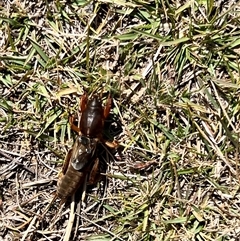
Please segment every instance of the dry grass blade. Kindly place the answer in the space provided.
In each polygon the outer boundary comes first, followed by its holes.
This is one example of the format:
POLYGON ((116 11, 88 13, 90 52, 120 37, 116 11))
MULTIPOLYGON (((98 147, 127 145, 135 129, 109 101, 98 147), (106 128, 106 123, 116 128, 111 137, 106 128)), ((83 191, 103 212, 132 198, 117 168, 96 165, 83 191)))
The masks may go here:
POLYGON ((240 7, 238 1, 197 1, 140 1, 110 0, 92 1, 1 1, 0 6, 0 237, 4 240, 130 240, 134 241, 161 240, 238 240, 240 236, 239 201, 240 197, 239 182, 240 84, 240 39, 240 7), (105 125, 104 134, 107 140, 116 139, 121 146, 117 152, 99 147, 99 159, 107 168, 103 180, 93 187, 86 186, 81 198, 76 192, 76 203, 80 200, 81 206, 80 211, 75 209, 73 201, 69 211, 69 200, 60 208, 59 200, 55 200, 49 210, 44 213, 56 190, 57 173, 61 170, 65 155, 72 146, 75 136, 71 131, 68 118, 79 111, 79 98, 84 92, 101 94, 104 102, 110 92, 114 100, 111 114, 105 125))

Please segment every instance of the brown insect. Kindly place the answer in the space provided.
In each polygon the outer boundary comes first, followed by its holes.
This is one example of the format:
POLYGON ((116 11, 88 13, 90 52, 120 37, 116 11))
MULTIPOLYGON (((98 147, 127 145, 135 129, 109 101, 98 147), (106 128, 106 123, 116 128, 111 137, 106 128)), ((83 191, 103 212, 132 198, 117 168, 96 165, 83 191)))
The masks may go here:
POLYGON ((111 108, 111 97, 109 96, 107 100, 105 108, 102 107, 102 103, 98 96, 94 95, 90 100, 85 93, 81 98, 80 105, 81 115, 80 124, 80 128, 73 124, 73 119, 71 116, 70 121, 71 129, 77 132, 79 136, 78 136, 72 149, 68 153, 65 160, 58 182, 57 187, 57 192, 56 196, 65 201, 67 197, 72 195, 81 185, 84 181, 87 175, 89 174, 89 181, 93 182, 95 178, 92 176, 97 174, 99 159, 94 157, 98 141, 110 147, 114 148, 118 145, 114 142, 109 142, 104 140, 102 136, 103 129, 105 120, 108 116, 111 108))
POLYGON ((76 191, 85 181, 88 177, 88 184, 92 184, 96 183, 97 178, 100 174, 99 160, 96 151, 98 143, 100 143, 109 147, 114 148, 119 145, 115 142, 109 142, 104 140, 102 135, 103 131, 104 123, 109 114, 111 107, 111 97, 109 96, 106 103, 106 105, 103 109, 102 102, 96 94, 90 100, 85 93, 80 100, 80 109, 81 113, 80 124, 78 128, 74 123, 74 118, 70 117, 69 122, 70 120, 71 129, 78 133, 78 136, 72 148, 66 156, 59 178, 57 185, 57 191, 51 202, 41 216, 41 220, 58 196, 61 200, 61 204, 63 204, 69 196, 73 195, 76 191))

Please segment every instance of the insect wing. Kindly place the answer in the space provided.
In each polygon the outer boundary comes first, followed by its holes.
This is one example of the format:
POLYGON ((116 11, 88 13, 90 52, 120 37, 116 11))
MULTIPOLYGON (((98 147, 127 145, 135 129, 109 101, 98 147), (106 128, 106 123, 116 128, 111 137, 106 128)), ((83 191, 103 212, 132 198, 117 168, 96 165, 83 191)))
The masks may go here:
POLYGON ((78 137, 74 144, 72 152, 71 161, 70 161, 72 165, 75 170, 79 171, 86 167, 86 166, 89 162, 95 151, 96 146, 96 142, 92 139, 83 136, 79 136, 81 137, 78 137))

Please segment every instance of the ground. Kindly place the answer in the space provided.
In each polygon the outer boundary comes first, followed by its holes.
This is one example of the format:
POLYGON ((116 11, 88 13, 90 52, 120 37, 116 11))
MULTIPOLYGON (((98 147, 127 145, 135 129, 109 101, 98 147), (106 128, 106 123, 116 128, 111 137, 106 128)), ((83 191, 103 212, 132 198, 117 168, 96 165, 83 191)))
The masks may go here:
POLYGON ((83 0, 61 1, 13 1, 3 0, 0 4, 0 217, 0 240, 172 240, 176 241, 199 240, 240 240, 240 192, 239 188, 240 78, 240 5, 238 1, 213 1, 209 0, 187 1, 87 1, 83 0), (80 118, 79 101, 84 92, 89 95, 98 94, 104 106, 109 93, 112 98, 112 108, 103 131, 106 140, 119 142, 118 148, 110 149, 99 143, 96 154, 101 163, 102 179, 94 185, 82 184, 80 189, 62 205, 58 198, 45 213, 56 192, 58 178, 66 155, 71 148, 78 135, 70 129, 69 116, 75 116, 76 124, 80 118))

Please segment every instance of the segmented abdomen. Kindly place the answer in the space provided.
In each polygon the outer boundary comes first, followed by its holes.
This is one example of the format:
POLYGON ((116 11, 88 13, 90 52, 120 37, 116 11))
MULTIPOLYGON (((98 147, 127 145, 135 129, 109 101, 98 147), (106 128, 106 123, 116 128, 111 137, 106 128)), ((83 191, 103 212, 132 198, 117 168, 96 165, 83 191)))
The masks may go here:
POLYGON ((72 167, 71 162, 68 167, 67 172, 58 180, 57 187, 57 196, 61 199, 63 200, 75 193, 76 191, 79 187, 84 181, 86 174, 86 172, 77 171, 72 167))

